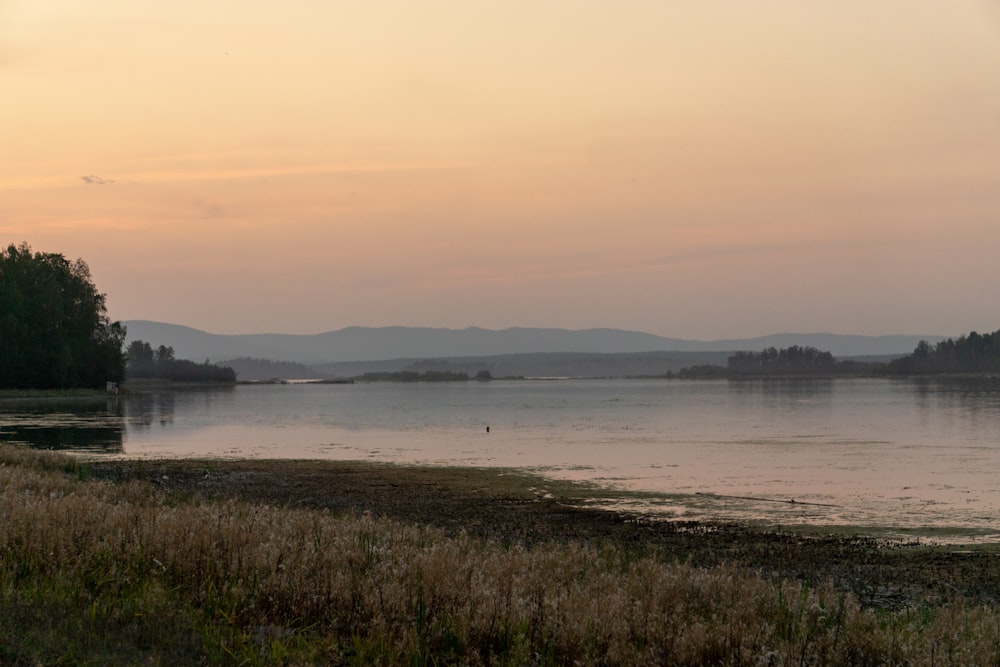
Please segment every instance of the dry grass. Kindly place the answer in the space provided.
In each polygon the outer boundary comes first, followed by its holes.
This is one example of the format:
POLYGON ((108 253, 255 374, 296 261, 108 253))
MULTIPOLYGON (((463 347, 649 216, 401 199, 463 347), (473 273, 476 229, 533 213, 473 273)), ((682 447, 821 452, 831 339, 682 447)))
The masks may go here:
POLYGON ((0 457, 0 664, 397 664, 804 665, 1000 664, 1000 615, 995 608, 956 602, 884 612, 861 607, 856 598, 829 585, 811 586, 731 566, 708 569, 667 561, 652 553, 640 557, 606 543, 506 543, 397 521, 314 509, 291 509, 233 499, 178 498, 148 483, 90 481, 76 460, 2 445, 0 457))

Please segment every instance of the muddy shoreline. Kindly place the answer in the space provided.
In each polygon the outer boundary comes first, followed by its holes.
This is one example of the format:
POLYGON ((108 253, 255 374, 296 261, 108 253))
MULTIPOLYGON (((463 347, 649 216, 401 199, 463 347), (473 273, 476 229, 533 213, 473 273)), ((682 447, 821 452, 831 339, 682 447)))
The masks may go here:
POLYGON ((972 547, 936 546, 844 533, 832 534, 819 531, 769 529, 734 523, 667 521, 636 512, 588 508, 596 489, 567 482, 553 482, 510 470, 411 466, 357 462, 276 460, 187 460, 108 460, 91 462, 85 467, 88 477, 110 481, 144 480, 180 497, 236 498, 273 505, 381 516, 508 543, 537 544, 574 541, 613 544, 635 556, 653 554, 661 558, 708 568, 726 563, 753 569, 767 576, 814 582, 832 581, 837 588, 855 593, 864 605, 889 609, 936 604, 957 599, 994 606, 1000 604, 1000 547, 991 544, 972 547))

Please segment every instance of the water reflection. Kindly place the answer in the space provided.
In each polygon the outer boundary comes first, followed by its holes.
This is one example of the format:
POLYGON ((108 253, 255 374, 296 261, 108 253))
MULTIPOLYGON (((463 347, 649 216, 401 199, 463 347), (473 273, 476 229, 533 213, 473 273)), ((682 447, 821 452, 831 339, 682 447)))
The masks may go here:
MULTIPOLYGON (((239 421, 244 419, 233 414, 235 386, 223 386, 180 388, 130 395, 124 404, 125 430, 125 454, 135 453, 137 443, 151 443, 192 439, 194 433, 199 432, 215 422, 233 419, 239 421)), ((170 455, 170 451, 164 451, 164 455, 170 455)))
POLYGON ((741 393, 755 393, 805 395, 812 395, 831 392, 836 379, 829 377, 759 377, 755 378, 740 378, 730 379, 725 382, 730 392, 741 393))
POLYGON ((110 454, 122 453, 123 449, 124 430, 124 400, 117 397, 102 398, 55 399, 24 399, 0 402, 0 441, 19 442, 34 448, 110 454))
POLYGON ((968 378, 918 378, 911 381, 915 395, 922 399, 936 398, 956 402, 971 409, 996 408, 1000 394, 1000 378, 985 376, 968 378))
POLYGON ((835 380, 831 378, 789 378, 760 378, 732 379, 726 381, 729 394, 737 396, 748 396, 759 395, 770 399, 793 400, 810 399, 820 397, 829 397, 834 389, 835 380))
POLYGON ((755 378, 727 380, 728 402, 757 414, 767 414, 772 419, 782 419, 791 413, 827 411, 834 400, 835 382, 832 378, 755 378))
POLYGON ((941 415, 953 423, 957 421, 972 428, 987 428, 992 431, 1000 421, 1000 378, 984 376, 969 378, 919 378, 909 381, 915 401, 919 407, 922 416, 936 414, 941 415))
POLYGON ((149 430, 155 425, 167 427, 173 424, 176 411, 176 395, 172 392, 157 392, 159 393, 140 394, 130 397, 126 404, 126 415, 130 429, 135 429, 140 431, 149 430))
POLYGON ((791 520, 817 523, 875 525, 913 530, 947 527, 996 533, 1000 497, 1000 381, 776 378, 747 380, 599 380, 589 381, 320 385, 270 385, 161 391, 87 402, 0 402, 0 439, 17 440, 40 447, 98 451, 137 457, 215 456, 348 459, 526 468, 553 476, 702 499, 760 499, 746 514, 688 503, 681 509, 690 517, 791 520))
POLYGON ((231 400, 234 387, 178 389, 109 397, 37 398, 0 400, 0 441, 17 442, 34 448, 106 454, 123 454, 129 437, 144 438, 173 429, 178 415, 207 414, 222 400, 231 400))

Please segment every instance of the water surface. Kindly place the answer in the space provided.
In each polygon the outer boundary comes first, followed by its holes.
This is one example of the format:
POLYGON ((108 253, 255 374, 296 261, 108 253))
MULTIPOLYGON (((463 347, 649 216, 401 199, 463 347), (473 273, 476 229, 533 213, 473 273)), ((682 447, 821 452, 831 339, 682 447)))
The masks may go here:
POLYGON ((34 446, 130 457, 272 457, 338 459, 524 468, 555 477, 670 495, 645 507, 675 518, 759 520, 774 524, 856 525, 952 540, 1000 540, 1000 385, 995 382, 945 382, 842 379, 778 381, 597 380, 262 385, 166 392, 88 402, 0 401, 0 438, 29 442, 34 446))

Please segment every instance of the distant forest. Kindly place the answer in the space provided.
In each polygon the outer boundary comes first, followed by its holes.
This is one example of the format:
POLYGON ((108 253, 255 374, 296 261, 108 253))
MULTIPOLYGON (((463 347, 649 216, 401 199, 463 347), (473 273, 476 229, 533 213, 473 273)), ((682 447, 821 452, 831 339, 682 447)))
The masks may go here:
POLYGON ((482 370, 474 378, 463 372, 441 371, 429 371, 423 372, 411 371, 389 372, 375 372, 365 373, 353 379, 365 382, 390 381, 399 382, 445 382, 477 380, 489 380, 493 379, 489 371, 482 370))
POLYGON ((830 352, 821 351, 813 347, 793 346, 784 349, 767 348, 758 353, 750 352, 738 352, 728 358, 727 369, 730 375, 791 374, 830 374, 836 371, 836 361, 830 352))
POLYGON ((127 362, 125 375, 129 379, 164 379, 176 382, 214 382, 231 383, 236 381, 236 373, 232 368, 210 364, 207 360, 202 364, 188 360, 174 359, 174 348, 162 345, 154 349, 149 343, 136 339, 128 347, 126 353, 127 362))
POLYGON ((319 378, 325 376, 322 372, 308 367, 304 364, 284 361, 276 361, 247 357, 242 357, 227 360, 221 364, 232 368, 240 381, 256 381, 280 379, 287 380, 293 379, 298 380, 319 378))
POLYGON ((172 347, 155 348, 141 341, 135 341, 128 347, 128 378, 164 378, 176 381, 196 381, 232 382, 237 379, 255 381, 338 377, 363 382, 429 382, 482 380, 534 376, 596 377, 705 378, 898 376, 942 374, 1000 374, 1000 335, 999 331, 981 336, 975 332, 953 339, 946 339, 934 344, 921 340, 912 353, 890 360, 886 357, 871 359, 836 359, 832 353, 811 346, 767 347, 757 352, 713 353, 718 362, 708 353, 690 353, 686 357, 695 364, 649 374, 647 368, 678 362, 685 358, 684 353, 610 354, 538 354, 420 360, 402 368, 333 374, 330 369, 311 368, 302 364, 240 357, 218 365, 174 359, 172 347))
POLYGON ((889 374, 946 374, 979 373, 1000 373, 1000 329, 990 334, 980 334, 973 332, 955 339, 946 339, 934 345, 921 341, 912 354, 890 361, 886 369, 889 374))
POLYGON ((877 375, 881 376, 951 374, 1000 374, 1000 330, 983 335, 974 332, 956 339, 946 339, 933 345, 924 340, 919 343, 913 353, 887 362, 869 362, 853 360, 836 360, 831 353, 808 347, 793 346, 781 349, 772 347, 756 352, 737 352, 728 358, 726 367, 711 365, 702 365, 686 368, 677 373, 677 377, 731 377, 877 375))

